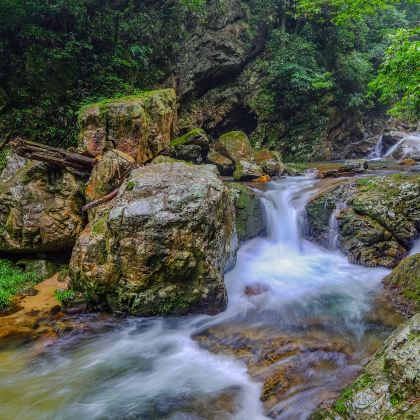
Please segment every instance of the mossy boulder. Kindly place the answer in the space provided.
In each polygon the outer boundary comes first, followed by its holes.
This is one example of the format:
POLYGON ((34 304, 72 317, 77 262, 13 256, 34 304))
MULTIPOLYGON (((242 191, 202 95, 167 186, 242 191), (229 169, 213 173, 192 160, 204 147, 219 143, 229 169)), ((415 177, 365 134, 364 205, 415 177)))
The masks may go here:
POLYGON ((81 151, 95 157, 103 154, 106 149, 117 149, 130 155, 141 165, 169 147, 170 139, 176 119, 176 95, 173 89, 158 90, 140 93, 136 95, 107 100, 84 106, 79 112, 79 124, 80 132, 79 139, 81 151))
POLYGON ((146 165, 133 170, 121 188, 117 197, 97 210, 94 218, 79 238, 73 251, 70 265, 71 287, 75 290, 87 294, 95 304, 106 304, 113 310, 141 316, 198 313, 214 314, 226 308, 227 298, 223 278, 224 272, 234 259, 236 251, 235 211, 229 192, 220 179, 215 168, 209 165, 189 165, 182 163, 146 165))
POLYGON ((416 312, 420 312, 420 253, 418 253, 402 260, 399 264, 384 280, 384 284, 386 288, 391 294, 391 298, 396 308, 401 312, 407 315, 412 315, 416 312))
POLYGON ((352 419, 371 420, 396 419, 400 420, 407 419, 416 419, 420 417, 420 406, 418 402, 418 396, 420 392, 420 362, 419 358, 420 338, 420 314, 416 314, 409 320, 398 328, 386 341, 366 366, 357 380, 343 391, 339 399, 330 406, 322 406, 311 416, 311 420, 326 419, 352 419))
POLYGON ((266 217, 261 195, 251 189, 245 185, 236 183, 228 183, 227 185, 232 196, 236 211, 236 227, 238 238, 241 241, 249 240, 261 234, 266 229, 266 217))
POLYGON ((199 128, 195 128, 182 136, 175 139, 171 141, 171 145, 172 157, 179 159, 184 159, 183 156, 186 156, 186 160, 197 160, 201 155, 200 163, 206 156, 209 150, 210 144, 209 139, 203 129, 199 128), (192 150, 197 151, 190 157, 188 156, 192 153, 187 150, 192 150))
POLYGON ((336 213, 339 227, 338 238, 339 247, 349 258, 353 262, 372 267, 381 266, 393 268, 400 262, 410 248, 420 229, 420 177, 397 174, 386 176, 362 178, 354 182, 341 184, 316 195, 306 206, 311 237, 324 245, 328 244, 329 221, 332 213, 336 213))
POLYGON ((218 151, 229 158, 236 164, 242 161, 247 161, 251 163, 255 163, 255 160, 250 142, 246 134, 240 131, 232 131, 222 135, 218 140, 216 146, 218 151))
POLYGON ((2 173, 0 180, 0 251, 12 253, 28 253, 67 250, 72 248, 84 224, 82 213, 82 207, 84 203, 83 190, 83 181, 72 173, 64 169, 48 167, 41 163, 12 157, 8 161, 8 165, 2 173))
POLYGON ((104 196, 114 190, 120 183, 123 177, 127 175, 127 171, 132 168, 135 162, 133 157, 113 148, 105 152, 105 153, 93 169, 86 188, 85 194, 88 201, 92 201, 104 196))
POLYGON ((234 162, 230 159, 224 156, 212 148, 210 148, 206 158, 206 163, 212 164, 216 166, 218 170, 220 175, 225 176, 232 176, 235 168, 234 162))
POLYGON ((272 151, 267 149, 262 149, 255 152, 255 159, 258 164, 266 174, 272 177, 282 175, 286 168, 282 161, 280 153, 276 151, 272 151))

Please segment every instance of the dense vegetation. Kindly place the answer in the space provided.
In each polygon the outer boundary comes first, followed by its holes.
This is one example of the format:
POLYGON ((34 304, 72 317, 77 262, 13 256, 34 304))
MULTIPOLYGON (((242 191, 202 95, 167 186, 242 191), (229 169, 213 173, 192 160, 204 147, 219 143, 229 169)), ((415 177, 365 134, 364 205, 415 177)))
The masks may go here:
MULTIPOLYGON (((41 141, 68 146, 75 141, 77 110, 84 102, 150 88, 163 81, 172 71, 179 51, 197 25, 205 25, 208 5, 218 5, 222 14, 224 0, 176 0, 168 1, 106 0, 0 0, 0 49, 2 56, 0 67, 0 140, 19 134, 41 141)), ((262 111, 270 116, 280 113, 285 117, 322 122, 323 116, 320 110, 331 97, 344 109, 363 110, 372 105, 376 89, 384 102, 394 104, 393 115, 417 118, 418 109, 415 93, 419 78, 413 68, 418 57, 418 33, 410 29, 416 20, 417 4, 402 4, 396 0, 376 0, 367 2, 360 0, 247 0, 247 4, 256 21, 266 21, 269 39, 266 58, 269 70, 266 89, 271 94, 261 100, 262 111), (368 101, 368 85, 374 77, 387 49, 392 43, 378 77, 371 85, 372 91, 368 101), (400 74, 401 59, 405 62, 404 73, 400 74)))
POLYGON ((6 309, 11 304, 13 297, 19 293, 24 289, 35 285, 40 279, 33 273, 26 273, 9 261, 0 259, 0 312, 6 309))

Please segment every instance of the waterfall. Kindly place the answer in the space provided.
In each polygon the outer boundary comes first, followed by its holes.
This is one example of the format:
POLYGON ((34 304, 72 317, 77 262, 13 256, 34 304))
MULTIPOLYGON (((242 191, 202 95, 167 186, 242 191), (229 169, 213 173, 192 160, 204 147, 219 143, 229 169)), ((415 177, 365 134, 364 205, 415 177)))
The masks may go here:
POLYGON ((383 135, 380 136, 374 148, 370 153, 367 158, 371 160, 377 160, 385 158, 392 158, 394 153, 399 149, 401 149, 399 159, 403 159, 409 156, 414 153, 420 157, 420 135, 417 133, 412 133, 404 137, 392 146, 385 150, 384 149, 383 135))

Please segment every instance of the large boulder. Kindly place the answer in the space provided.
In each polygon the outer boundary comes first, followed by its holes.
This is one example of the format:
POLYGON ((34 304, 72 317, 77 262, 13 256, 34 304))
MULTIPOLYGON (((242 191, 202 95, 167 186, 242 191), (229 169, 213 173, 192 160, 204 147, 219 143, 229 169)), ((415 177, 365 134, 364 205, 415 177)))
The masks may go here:
POLYGON ((357 380, 343 391, 339 399, 330 406, 326 404, 317 410, 312 416, 311 420, 332 419, 340 420, 345 419, 375 420, 390 419, 402 420, 407 419, 420 419, 420 406, 418 402, 418 398, 420 391, 420 358, 419 354, 420 342, 420 314, 416 314, 393 333, 373 357, 357 380))
POLYGON ((311 237, 324 245, 328 245, 331 217, 336 217, 338 224, 338 243, 340 248, 349 258, 353 262, 371 267, 376 266, 395 267, 407 253, 420 229, 420 177, 397 175, 363 178, 351 183, 345 183, 323 191, 311 199, 306 207, 311 237))
POLYGON ((232 131, 222 135, 218 140, 216 146, 222 153, 233 161, 233 162, 238 163, 241 161, 247 161, 255 164, 255 160, 250 142, 246 134, 240 131, 232 131))
POLYGON ((79 138, 81 150, 94 157, 102 155, 105 149, 117 149, 130 155, 140 164, 147 162, 162 151, 168 148, 176 117, 176 95, 173 89, 156 90, 122 98, 107 100, 85 106, 79 113, 79 123, 80 131, 79 138))
POLYGON ((97 210, 94 218, 79 238, 73 251, 70 266, 72 288, 87 294, 95 304, 106 303, 113 311, 121 311, 140 316, 197 313, 214 314, 226 308, 227 298, 222 274, 232 263, 236 251, 235 212, 230 194, 219 178, 216 169, 208 165, 195 166, 182 163, 149 165, 133 170, 121 188, 117 198, 97 210))
POLYGON ((258 236, 265 230, 267 221, 264 206, 261 195, 251 189, 245 185, 237 183, 229 183, 227 184, 233 199, 236 211, 236 227, 238 238, 241 241, 248 240, 258 236))
POLYGON ((390 293, 392 302, 397 309, 404 314, 411 316, 416 312, 420 311, 420 253, 407 257, 403 260, 400 263, 389 275, 385 277, 384 282, 385 287, 390 293))
POLYGON ((0 178, 0 251, 14 253, 28 253, 67 250, 72 248, 83 227, 82 207, 84 202, 83 193, 83 182, 75 175, 67 170, 49 167, 43 164, 25 160, 11 155, 6 166, 0 178))

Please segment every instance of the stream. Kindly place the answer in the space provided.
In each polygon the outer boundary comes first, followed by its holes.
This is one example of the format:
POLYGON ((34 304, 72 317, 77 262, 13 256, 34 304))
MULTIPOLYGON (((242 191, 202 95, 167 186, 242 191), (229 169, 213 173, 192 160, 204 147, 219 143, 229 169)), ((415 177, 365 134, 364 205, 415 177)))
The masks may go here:
POLYGON ((226 275, 229 303, 226 311, 216 316, 194 316, 183 318, 115 319, 95 328, 89 333, 70 333, 39 351, 28 345, 3 347, 0 352, 0 419, 211 419, 306 419, 322 400, 334 398, 341 389, 350 382, 401 319, 381 302, 381 280, 389 272, 384 269, 372 269, 351 264, 334 246, 335 224, 331 223, 331 245, 329 250, 303 239, 306 227, 303 209, 307 201, 323 182, 309 177, 293 177, 271 182, 263 194, 268 224, 266 235, 242 244, 235 269, 226 275))

